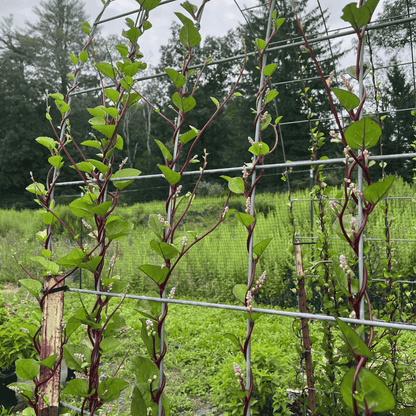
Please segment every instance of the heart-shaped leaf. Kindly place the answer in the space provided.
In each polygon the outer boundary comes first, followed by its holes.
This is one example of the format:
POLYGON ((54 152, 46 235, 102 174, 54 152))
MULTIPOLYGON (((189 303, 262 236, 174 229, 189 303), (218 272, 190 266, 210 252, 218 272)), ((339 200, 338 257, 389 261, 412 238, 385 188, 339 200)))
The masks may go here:
POLYGON ((367 118, 364 118, 359 121, 355 122, 348 126, 345 132, 345 138, 349 146, 354 149, 362 149, 363 145, 365 149, 371 148, 373 146, 377 143, 381 135, 381 129, 378 123, 371 119, 367 118))
POLYGON ((246 300, 247 286, 247 285, 242 284, 238 284, 234 286, 233 290, 233 294, 238 301, 245 305, 246 300))

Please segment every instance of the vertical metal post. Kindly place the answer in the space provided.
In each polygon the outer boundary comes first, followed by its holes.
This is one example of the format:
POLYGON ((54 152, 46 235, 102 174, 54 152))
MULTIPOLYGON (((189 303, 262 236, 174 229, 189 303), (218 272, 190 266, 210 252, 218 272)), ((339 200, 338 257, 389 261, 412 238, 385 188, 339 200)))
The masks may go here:
MULTIPOLYGON (((247 346, 246 357, 246 390, 250 389, 251 360, 251 338, 247 346)), ((248 283, 249 285, 253 269, 253 233, 250 238, 249 245, 248 279, 248 283)), ((266 32, 266 40, 270 37, 272 25, 272 14, 275 7, 275 0, 272 0, 271 6, 269 12, 268 22, 266 32)), ((255 129, 255 142, 259 142, 260 121, 260 117, 257 121, 255 129)), ((251 203, 250 214, 254 216, 255 196, 255 188, 251 195, 251 203)), ((263 95, 261 95, 258 100, 257 107, 257 114, 260 113, 263 95)), ((265 77, 262 70, 260 77, 260 87, 263 85, 265 77)), ((263 69, 267 63, 267 52, 265 52, 263 56, 263 69)), ((246 414, 245 416, 250 416, 251 412, 251 404, 249 403, 246 414)), ((248 335, 250 328, 250 321, 248 318, 246 330, 248 335)), ((252 186, 256 179, 256 171, 254 171, 252 177, 252 186)), ((256 157, 254 156, 253 163, 256 157)))
MULTIPOLYGON (((311 235, 313 232, 313 227, 314 207, 314 203, 313 198, 311 198, 310 205, 310 211, 311 231, 311 235)), ((312 191, 313 185, 313 169, 310 169, 310 191, 312 191)))

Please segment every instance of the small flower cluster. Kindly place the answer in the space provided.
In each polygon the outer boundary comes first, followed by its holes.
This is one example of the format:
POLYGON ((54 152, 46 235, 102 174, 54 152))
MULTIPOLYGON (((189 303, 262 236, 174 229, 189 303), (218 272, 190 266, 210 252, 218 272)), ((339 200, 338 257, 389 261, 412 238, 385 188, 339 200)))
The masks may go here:
POLYGON ((128 160, 128 157, 126 157, 119 166, 119 170, 121 170, 128 160))
POLYGON ((148 408, 147 409, 147 416, 151 416, 152 414, 152 408, 150 407, 148 408))
POLYGON ((267 115, 268 117, 268 113, 267 111, 265 112, 261 115, 260 121, 262 122, 266 121, 267 115))
POLYGON ((65 329, 67 325, 67 323, 63 320, 62 319, 61 324, 62 328, 65 329))
POLYGON ((243 173, 243 179, 244 179, 248 178, 249 174, 246 169, 246 166, 243 166, 242 175, 243 173))
POLYGON ((300 45, 301 52, 304 53, 308 53, 309 51, 306 47, 305 45, 300 45))
POLYGON ((238 364, 234 362, 233 365, 234 373, 238 380, 237 381, 239 385, 243 380, 244 374, 243 374, 241 369, 239 365, 238 364))
POLYGON ((185 236, 183 236, 182 240, 181 244, 182 242, 182 246, 186 246, 188 242, 188 238, 185 236))
POLYGON ((24 327, 20 328, 21 330, 22 331, 26 333, 27 334, 29 334, 29 330, 26 328, 22 328, 24 327))
POLYGON ((245 204, 246 208, 246 213, 249 213, 251 208, 251 199, 249 196, 246 200, 245 204))
POLYGON ((84 354, 78 353, 74 353, 74 357, 77 358, 82 361, 85 361, 85 357, 84 354))
POLYGON ((155 374, 153 377, 153 379, 148 379, 148 383, 150 384, 151 383, 158 378, 157 377, 155 374))
POLYGON ((348 92, 352 93, 353 89, 352 85, 350 83, 345 77, 342 73, 341 76, 341 77, 343 81, 343 85, 348 89, 348 92))
POLYGON ((176 190, 174 196, 177 197, 178 197, 181 191, 182 187, 182 185, 179 185, 176 190))
POLYGON ((168 227, 169 227, 169 222, 167 221, 165 221, 164 217, 160 214, 158 214, 158 218, 160 222, 161 223, 168 227))
POLYGON ((77 372, 74 372, 75 378, 79 379, 83 379, 86 380, 87 378, 87 376, 85 374, 77 372))
POLYGON ((334 71, 331 71, 330 75, 328 79, 326 79, 326 82, 329 88, 331 85, 334 81, 333 79, 334 75, 334 71))
POLYGON ((354 230, 357 226, 357 219, 356 217, 352 217, 349 223, 352 227, 354 230))
POLYGON ((85 324, 81 324, 81 326, 85 329, 87 329, 89 327, 85 324))
POLYGON ((251 314, 252 309, 253 309, 252 305, 253 299, 251 290, 248 290, 246 296, 247 309, 251 314))
POLYGON ((332 131, 329 131, 329 135, 333 138, 330 141, 330 142, 337 143, 341 142, 341 140, 338 132, 335 132, 334 130, 330 130, 332 131))
POLYGON ((168 296, 168 299, 173 299, 175 294, 176 288, 177 287, 173 287, 170 292, 168 296))
POLYGON ((363 193, 357 189, 356 190, 355 185, 354 183, 350 183, 348 187, 348 191, 350 194, 352 193, 356 195, 358 197, 362 197, 363 193))
POLYGON ((256 283, 256 288, 253 290, 257 291, 260 287, 261 288, 263 283, 265 282, 266 274, 268 272, 264 271, 259 278, 259 279, 256 283))
POLYGON ((230 207, 226 206, 222 215, 222 217, 223 219, 225 215, 229 210, 229 208, 230 207))
POLYGON ((253 139, 249 136, 248 139, 249 143, 253 146, 255 143, 253 139))
POLYGON ((348 263, 346 258, 344 255, 340 255, 339 259, 340 263, 339 265, 342 270, 344 270, 345 273, 351 275, 351 276, 354 274, 352 270, 348 265, 348 263))
POLYGON ((264 99, 263 97, 263 102, 265 102, 268 95, 270 91, 270 88, 267 88, 265 92, 264 99))
POLYGON ((109 264, 111 269, 112 268, 113 268, 115 264, 116 258, 116 254, 114 254, 110 260, 109 264))
POLYGON ((153 321, 148 319, 147 321, 146 319, 147 331, 149 336, 156 336, 156 332, 153 327, 153 321))
POLYGON ((129 327, 122 328, 120 331, 120 335, 123 335, 129 331, 133 329, 133 328, 129 326, 129 327))
POLYGON ((337 202, 334 200, 330 200, 329 203, 330 208, 335 212, 337 212, 337 202))
POLYGON ((107 290, 109 292, 111 292, 113 288, 113 283, 115 282, 112 282, 108 285, 107 290))
POLYGON ((9 389, 17 393, 22 393, 22 389, 21 391, 20 388, 17 386, 7 386, 9 389))
POLYGON ((367 163, 369 157, 369 153, 367 149, 366 148, 363 152, 364 159, 367 163))

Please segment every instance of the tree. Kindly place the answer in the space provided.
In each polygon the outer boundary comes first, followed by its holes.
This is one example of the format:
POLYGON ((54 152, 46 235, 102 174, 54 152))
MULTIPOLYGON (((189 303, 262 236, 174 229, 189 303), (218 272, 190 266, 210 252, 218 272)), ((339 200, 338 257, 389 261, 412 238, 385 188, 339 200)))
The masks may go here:
MULTIPOLYGON (((397 66, 397 61, 393 60, 393 66, 389 70, 387 74, 389 84, 386 89, 387 93, 383 98, 382 104, 384 110, 391 111, 383 122, 382 137, 383 154, 399 154, 413 151, 410 145, 414 139, 414 132, 412 126, 414 118, 411 114, 410 110, 401 111, 414 107, 414 92, 411 84, 407 82, 404 70, 397 66)), ((386 174, 397 174, 408 182, 412 182, 412 170, 408 162, 402 159, 392 159, 387 161, 386 174)))

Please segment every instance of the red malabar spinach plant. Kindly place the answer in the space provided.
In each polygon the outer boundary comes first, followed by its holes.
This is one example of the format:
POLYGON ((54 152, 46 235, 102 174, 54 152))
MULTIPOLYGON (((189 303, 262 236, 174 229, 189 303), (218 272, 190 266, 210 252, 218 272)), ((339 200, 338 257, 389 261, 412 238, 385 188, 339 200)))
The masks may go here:
MULTIPOLYGON (((149 244, 164 264, 146 264, 138 268, 155 283, 157 290, 148 292, 146 297, 164 299, 171 275, 184 255, 200 241, 216 229, 234 210, 228 210, 227 205, 232 192, 242 193, 243 180, 234 186, 230 184, 230 190, 218 217, 218 221, 202 235, 197 235, 195 231, 189 230, 184 234, 181 227, 191 205, 200 182, 207 167, 208 153, 204 150, 202 165, 199 169, 197 182, 190 191, 183 195, 181 180, 182 176, 192 165, 200 162, 193 153, 195 146, 207 128, 231 98, 242 96, 236 90, 247 61, 247 57, 244 44, 245 57, 234 85, 223 102, 211 96, 215 108, 212 115, 201 129, 191 126, 185 133, 187 114, 197 105, 194 95, 204 71, 211 59, 207 58, 192 87, 188 88, 187 81, 191 72, 189 68, 195 56, 194 48, 202 41, 199 31, 202 12, 207 0, 199 8, 188 2, 181 4, 190 17, 178 12, 175 13, 181 22, 180 41, 185 49, 182 68, 179 72, 170 68, 164 70, 177 89, 172 96, 173 109, 177 115, 174 122, 161 112, 146 98, 142 98, 172 129, 173 155, 167 148, 165 144, 158 140, 156 142, 162 153, 165 164, 157 165, 168 183, 169 193, 164 214, 159 213, 150 215, 148 225, 156 238, 149 244)), ((168 304, 149 300, 139 300, 135 308, 142 317, 141 336, 146 346, 148 356, 141 355, 133 359, 138 382, 133 390, 132 415, 152 414, 168 415, 170 411, 167 397, 164 393, 166 378, 163 368, 163 360, 167 351, 167 345, 164 339, 164 327, 168 312, 168 304)), ((254 154, 260 154, 260 161, 270 151, 265 143, 262 151, 261 144, 256 144, 254 154)), ((235 214, 242 222, 248 217, 255 221, 249 214, 235 214)), ((173 298, 176 288, 171 288, 168 298, 173 298)), ((270 115, 263 123, 265 129, 270 122, 270 115)))
MULTIPOLYGON (((361 283, 356 277, 360 251, 360 241, 371 214, 378 202, 387 195, 394 181, 394 176, 385 178, 377 183, 371 183, 369 169, 373 163, 369 162, 369 149, 377 144, 381 135, 381 127, 376 121, 368 117, 361 117, 366 99, 366 92, 364 86, 360 97, 354 94, 350 81, 343 77, 344 88, 331 88, 332 78, 326 79, 306 37, 299 19, 296 19, 307 49, 315 63, 324 85, 338 129, 337 133, 331 133, 344 145, 345 165, 344 190, 337 197, 342 201, 334 200, 329 201, 330 206, 336 213, 337 219, 334 225, 335 232, 347 242, 351 250, 351 253, 339 253, 332 258, 333 268, 337 286, 346 298, 353 318, 373 320, 372 310, 367 291, 367 267, 364 261, 362 265, 362 279, 361 283), (347 112, 351 121, 347 127, 343 128, 332 95, 333 93, 347 112), (352 182, 352 175, 355 169, 360 169, 367 185, 363 191, 352 182), (367 316, 362 315, 363 309, 367 316)), ((393 395, 380 376, 365 367, 367 362, 374 354, 373 349, 374 329, 353 328, 335 317, 346 345, 341 352, 351 364, 344 374, 340 388, 344 402, 357 416, 362 412, 369 416, 377 412, 385 412, 395 408, 396 402, 393 395)), ((365 3, 361 0, 359 4, 351 3, 343 9, 342 19, 351 24, 358 38, 358 45, 356 65, 349 72, 350 76, 359 82, 365 76, 366 68, 361 59, 365 32, 379 0, 370 0, 365 3)))
MULTIPOLYGON (((122 32, 127 41, 116 46, 120 56, 119 61, 114 64, 97 60, 93 34, 95 27, 86 22, 81 26, 90 38, 78 56, 69 54, 75 71, 67 76, 74 82, 72 88, 64 95, 58 93, 46 94, 47 109, 46 116, 50 123, 52 137, 40 137, 36 139, 39 144, 45 146, 50 153, 47 162, 51 166, 44 184, 32 175, 32 182, 26 189, 35 195, 46 229, 35 234, 42 246, 42 255, 31 258, 44 268, 44 285, 35 280, 28 267, 19 262, 20 266, 29 278, 19 281, 38 300, 40 311, 37 316, 41 326, 29 325, 26 329, 41 359, 21 359, 16 362, 17 376, 30 383, 13 383, 8 387, 19 392, 25 399, 29 407, 25 412, 29 415, 59 415, 59 375, 61 362, 64 358, 67 365, 76 372, 77 377, 68 383, 63 392, 81 399, 81 415, 87 410, 92 414, 118 398, 121 392, 129 383, 116 377, 124 359, 111 376, 103 380, 100 376, 101 356, 115 350, 119 344, 118 338, 126 329, 125 321, 119 309, 124 297, 113 310, 109 310, 109 296, 99 294, 92 308, 88 311, 81 299, 82 307, 66 323, 62 323, 65 279, 78 269, 86 269, 93 277, 95 290, 99 292, 125 292, 128 284, 114 274, 118 248, 109 251, 114 241, 124 238, 133 228, 133 224, 116 215, 116 206, 122 190, 132 182, 131 177, 139 176, 140 170, 123 168, 127 160, 116 162, 116 153, 123 148, 123 139, 119 134, 119 126, 128 107, 141 98, 134 88, 134 76, 147 67, 142 61, 137 42, 144 31, 150 29, 151 25, 148 21, 149 12, 159 4, 161 0, 143 0, 138 2, 141 6, 136 24, 130 18, 126 19, 128 30, 122 32), (89 121, 93 129, 90 140, 81 141, 71 133, 71 119, 70 94, 77 89, 80 72, 89 59, 93 60, 101 85, 102 105, 87 109, 92 117, 89 121), (66 162, 76 171, 84 195, 68 204, 73 215, 84 219, 84 225, 88 228, 93 241, 92 249, 82 243, 75 231, 63 221, 55 207, 54 192, 61 175, 61 169, 66 162), (76 247, 62 258, 56 258, 52 237, 56 222, 61 223, 69 232, 76 247), (81 326, 86 329, 86 338, 90 345, 73 345, 69 343, 70 336, 81 326), (61 114, 58 129, 51 115, 50 105, 55 105, 61 114), (98 153, 95 158, 87 159, 82 146, 95 149, 98 153), (112 88, 106 86, 111 82, 112 88)), ((111 2, 107 0, 99 17, 111 2)))
MULTIPOLYGON (((234 177, 222 176, 228 183, 229 191, 238 194, 243 194, 246 199, 245 206, 245 212, 237 212, 234 208, 224 213, 224 219, 233 213, 237 219, 247 230, 247 251, 252 257, 251 261, 252 265, 248 284, 238 284, 234 286, 233 291, 234 297, 247 308, 247 312, 244 316, 248 319, 246 339, 242 341, 234 334, 228 333, 224 335, 241 351, 247 363, 252 334, 256 321, 263 313, 253 312, 254 297, 261 288, 265 281, 267 272, 263 271, 256 281, 258 261, 272 239, 268 238, 252 246, 253 237, 257 219, 252 199, 254 199, 256 185, 265 173, 263 168, 257 176, 252 176, 259 171, 258 166, 264 165, 265 158, 275 150, 278 140, 277 125, 281 118, 277 118, 273 125, 271 116, 266 110, 266 106, 278 95, 278 91, 267 88, 272 76, 277 67, 276 63, 266 65, 266 54, 267 48, 278 30, 284 22, 285 18, 278 18, 276 9, 272 14, 273 30, 267 40, 255 39, 258 69, 262 75, 259 89, 256 95, 256 101, 257 111, 254 119, 255 141, 250 137, 248 139, 251 146, 248 150, 253 155, 252 162, 243 167, 242 177, 234 177), (269 126, 273 127, 275 142, 271 148, 262 140, 263 131, 269 126)), ((244 375, 239 365, 234 362, 234 374, 240 389, 230 391, 241 399, 244 405, 243 416, 247 413, 253 393, 254 381, 251 369, 247 377, 247 385, 244 379, 244 375)))

